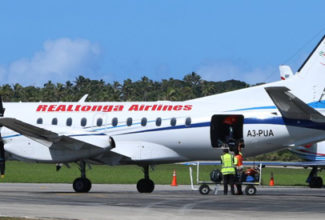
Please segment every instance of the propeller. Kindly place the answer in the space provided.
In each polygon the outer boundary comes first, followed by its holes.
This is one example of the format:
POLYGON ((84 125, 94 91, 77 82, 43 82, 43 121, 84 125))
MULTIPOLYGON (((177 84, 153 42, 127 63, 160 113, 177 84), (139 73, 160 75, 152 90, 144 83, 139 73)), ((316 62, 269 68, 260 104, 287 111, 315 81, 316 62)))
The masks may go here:
MULTIPOLYGON (((1 132, 0 135, 0 172, 1 178, 3 178, 5 173, 5 153, 3 139, 2 141, 1 132)), ((5 109, 3 107, 2 98, 0 95, 0 117, 3 117, 4 115, 5 109)), ((0 130, 1 128, 3 126, 0 126, 0 130)))

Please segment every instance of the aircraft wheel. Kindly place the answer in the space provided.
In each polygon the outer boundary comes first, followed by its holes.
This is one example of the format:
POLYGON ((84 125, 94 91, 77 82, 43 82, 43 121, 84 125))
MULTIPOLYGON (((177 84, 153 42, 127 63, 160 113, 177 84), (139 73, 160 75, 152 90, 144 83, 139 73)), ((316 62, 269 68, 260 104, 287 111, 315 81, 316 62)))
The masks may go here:
POLYGON ((73 184, 73 188, 75 191, 76 192, 89 192, 91 188, 92 185, 90 180, 86 178, 78 178, 74 180, 73 184))
POLYGON ((245 189, 246 196, 247 195, 255 195, 257 190, 255 186, 251 185, 247 185, 245 189))
POLYGON ((140 179, 137 184, 137 188, 138 192, 143 193, 149 193, 153 192, 154 188, 154 182, 152 180, 148 179, 140 179))
POLYGON ((312 177, 309 183, 310 188, 321 188, 323 185, 323 181, 321 177, 312 177))
POLYGON ((205 195, 209 194, 210 190, 210 187, 206 184, 202 184, 199 188, 199 192, 203 195, 205 195))

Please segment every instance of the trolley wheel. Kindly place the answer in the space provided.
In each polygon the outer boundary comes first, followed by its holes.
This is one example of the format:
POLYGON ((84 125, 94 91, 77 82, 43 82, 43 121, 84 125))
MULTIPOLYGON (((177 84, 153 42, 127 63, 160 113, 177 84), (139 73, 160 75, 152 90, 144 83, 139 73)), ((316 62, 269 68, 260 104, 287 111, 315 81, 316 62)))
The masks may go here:
POLYGON ((257 190, 255 186, 251 185, 247 185, 245 189, 246 196, 247 195, 255 195, 257 190))
POLYGON ((202 184, 199 188, 199 192, 203 195, 205 195, 209 194, 210 190, 210 187, 206 184, 202 184))

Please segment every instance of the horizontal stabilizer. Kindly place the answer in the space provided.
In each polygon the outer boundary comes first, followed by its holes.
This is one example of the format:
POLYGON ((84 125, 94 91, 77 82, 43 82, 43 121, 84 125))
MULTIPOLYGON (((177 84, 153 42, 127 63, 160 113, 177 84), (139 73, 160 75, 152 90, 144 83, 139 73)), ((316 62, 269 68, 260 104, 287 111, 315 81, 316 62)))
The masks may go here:
POLYGON ((265 89, 274 103, 277 107, 281 113, 283 117, 290 119, 305 120, 310 120, 318 122, 325 122, 325 117, 320 113, 289 92, 289 89, 285 87, 266 87, 265 89))

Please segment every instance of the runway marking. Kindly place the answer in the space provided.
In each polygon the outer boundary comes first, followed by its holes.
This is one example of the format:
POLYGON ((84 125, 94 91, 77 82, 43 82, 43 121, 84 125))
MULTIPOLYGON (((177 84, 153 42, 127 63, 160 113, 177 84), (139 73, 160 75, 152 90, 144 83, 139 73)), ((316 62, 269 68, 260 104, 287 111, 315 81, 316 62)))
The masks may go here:
POLYGON ((183 215, 185 215, 190 209, 190 211, 193 210, 194 207, 201 204, 207 203, 211 203, 211 200, 204 200, 202 201, 194 202, 186 204, 179 209, 179 213, 183 215))

